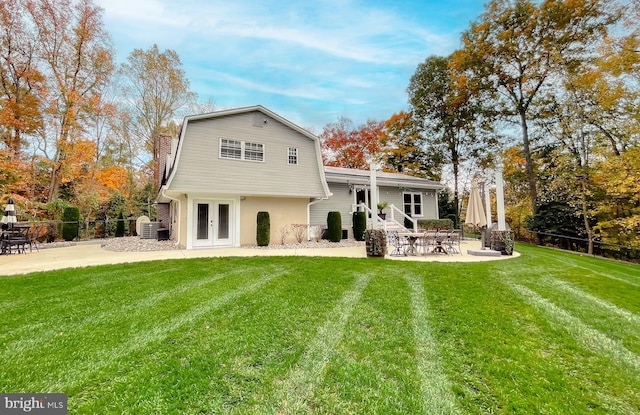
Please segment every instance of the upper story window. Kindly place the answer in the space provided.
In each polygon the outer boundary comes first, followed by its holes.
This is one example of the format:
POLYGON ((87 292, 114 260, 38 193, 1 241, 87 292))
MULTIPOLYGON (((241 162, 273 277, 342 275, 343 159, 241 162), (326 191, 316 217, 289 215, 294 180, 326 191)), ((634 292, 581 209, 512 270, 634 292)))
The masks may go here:
POLYGON ((423 216, 422 201, 422 193, 416 193, 406 192, 403 194, 404 208, 404 213, 412 217, 419 217, 423 216))
POLYGON ((259 143, 254 143, 242 141, 222 138, 220 141, 220 158, 243 160, 254 161, 264 162, 264 145, 259 143))
POLYGON ((221 139, 220 146, 220 158, 238 159, 242 159, 242 143, 239 141, 227 139, 221 139))
POLYGON ((293 165, 297 165, 298 163, 298 148, 294 148, 290 147, 288 149, 288 164, 293 165))

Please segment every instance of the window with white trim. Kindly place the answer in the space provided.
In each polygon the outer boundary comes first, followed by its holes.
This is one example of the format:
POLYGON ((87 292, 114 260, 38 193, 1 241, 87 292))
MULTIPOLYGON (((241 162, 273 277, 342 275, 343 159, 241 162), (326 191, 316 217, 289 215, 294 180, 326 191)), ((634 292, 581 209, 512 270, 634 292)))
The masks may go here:
POLYGON ((405 192, 403 195, 404 213, 412 217, 423 217, 422 193, 405 192))
POLYGON ((244 154, 244 159, 254 161, 264 161, 264 150, 262 144, 254 143, 249 143, 245 143, 244 154))
POLYGON ((288 147, 288 164, 293 165, 297 165, 298 163, 298 148, 296 148, 288 147))
POLYGON ((264 161, 264 145, 259 143, 254 143, 236 140, 221 138, 220 141, 220 158, 252 161, 256 161, 260 162, 264 161))

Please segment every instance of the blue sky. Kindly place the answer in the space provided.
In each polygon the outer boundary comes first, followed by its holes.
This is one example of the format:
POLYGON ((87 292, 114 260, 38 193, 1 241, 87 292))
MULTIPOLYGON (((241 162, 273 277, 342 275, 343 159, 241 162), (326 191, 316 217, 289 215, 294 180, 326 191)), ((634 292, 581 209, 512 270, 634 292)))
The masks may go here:
POLYGON ((353 1, 349 0, 284 1, 237 0, 233 1, 203 0, 95 0, 104 10, 104 23, 113 40, 118 64, 124 61, 134 48, 149 49, 155 42, 161 51, 171 48, 179 54, 191 88, 204 101, 212 98, 218 110, 260 104, 303 127, 319 134, 325 125, 344 115, 359 125, 370 119, 385 120, 398 111, 408 108, 406 88, 418 64, 431 55, 448 55, 460 46, 460 34, 482 13, 484 0, 353 1))

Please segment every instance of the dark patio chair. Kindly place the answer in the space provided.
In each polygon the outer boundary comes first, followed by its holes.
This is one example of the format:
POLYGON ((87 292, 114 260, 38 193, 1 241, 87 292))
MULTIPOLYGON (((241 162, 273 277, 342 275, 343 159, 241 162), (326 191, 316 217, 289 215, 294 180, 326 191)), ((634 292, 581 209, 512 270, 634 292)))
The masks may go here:
POLYGON ((393 251, 389 254, 392 256, 406 256, 406 250, 409 245, 407 238, 399 235, 398 231, 390 231, 388 234, 388 244, 393 247, 393 251))
POLYGON ((19 253, 26 253, 25 248, 27 242, 27 238, 24 233, 13 231, 8 231, 3 235, 5 236, 2 241, 2 253, 9 254, 14 252, 19 253))

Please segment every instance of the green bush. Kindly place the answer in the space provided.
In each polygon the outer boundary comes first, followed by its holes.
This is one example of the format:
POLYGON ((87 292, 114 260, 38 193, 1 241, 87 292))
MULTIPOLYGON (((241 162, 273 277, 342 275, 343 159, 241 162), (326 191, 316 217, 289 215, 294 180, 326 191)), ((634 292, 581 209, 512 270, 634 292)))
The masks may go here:
POLYGON ((118 216, 118 221, 116 227, 115 236, 118 237, 123 237, 125 233, 125 226, 124 217, 122 212, 120 212, 118 216))
POLYGON ((327 239, 333 242, 339 242, 342 238, 342 227, 341 216, 340 212, 334 211, 328 212, 327 221, 327 239))
POLYGON ((356 241, 364 241, 364 233, 366 229, 366 212, 354 212, 352 220, 353 220, 353 227, 354 237, 356 241))
POLYGON ((268 246, 270 241, 270 217, 268 212, 262 211, 257 213, 257 235, 256 240, 258 246, 268 246))
POLYGON ((418 229, 437 230, 450 230, 454 229, 454 222, 450 219, 430 219, 426 220, 418 220, 418 229))
POLYGON ((78 236, 79 232, 79 225, 80 213, 78 207, 66 207, 63 212, 62 237, 65 241, 71 241, 78 236))

